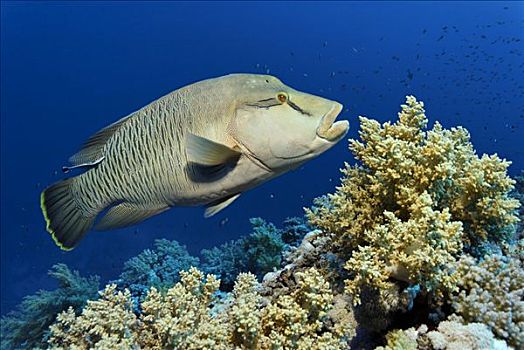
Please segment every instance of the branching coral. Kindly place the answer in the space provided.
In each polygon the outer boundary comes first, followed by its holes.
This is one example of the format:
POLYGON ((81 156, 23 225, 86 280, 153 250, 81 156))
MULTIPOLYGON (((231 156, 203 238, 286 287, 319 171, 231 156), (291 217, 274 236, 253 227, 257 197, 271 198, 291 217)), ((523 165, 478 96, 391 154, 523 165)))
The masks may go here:
POLYGON ((346 347, 353 330, 349 330, 350 324, 338 324, 332 320, 342 320, 346 315, 344 311, 345 304, 341 300, 334 301, 333 294, 329 285, 316 269, 308 269, 294 275, 296 284, 285 294, 281 294, 265 302, 257 291, 257 283, 253 274, 241 274, 233 292, 235 297, 232 307, 228 310, 226 319, 230 321, 233 332, 232 342, 234 346, 247 349, 337 349, 346 347))
POLYGON ((453 288, 455 282, 451 271, 458 255, 465 249, 474 252, 486 242, 502 240, 515 233, 517 201, 508 195, 515 182, 505 174, 509 163, 495 155, 478 157, 475 153, 467 131, 460 127, 446 130, 437 122, 431 130, 424 131, 428 123, 422 103, 409 95, 397 122, 380 124, 376 121, 361 116, 360 140, 350 140, 350 149, 362 165, 354 166, 346 165, 341 185, 334 194, 316 199, 314 207, 306 211, 310 222, 333 236, 331 250, 347 261, 345 266, 353 277, 347 281, 347 289, 359 302, 358 293, 365 284, 380 288, 389 288, 389 278, 422 285, 424 291, 440 293, 453 288))
POLYGON ((370 287, 363 287, 360 294, 361 304, 355 307, 353 311, 355 319, 358 324, 358 330, 377 338, 383 331, 388 329, 400 317, 403 325, 412 325, 421 320, 420 316, 415 313, 407 313, 413 311, 415 299, 420 294, 420 285, 415 285, 407 287, 392 283, 390 287, 386 289, 378 289, 370 287))
POLYGON ((423 323, 439 328, 429 331, 427 326, 390 331, 385 349, 507 349, 505 341, 518 348, 524 347, 524 307, 523 242, 515 249, 504 249, 506 241, 515 243, 518 201, 510 193, 515 182, 505 174, 509 163, 495 156, 476 155, 466 130, 460 127, 446 130, 437 122, 429 131, 423 105, 410 95, 396 122, 383 124, 361 117, 360 140, 350 140, 350 149, 361 164, 344 166, 342 183, 333 194, 319 198, 307 213, 309 223, 320 229, 313 230, 300 219, 288 219, 281 230, 259 218, 252 219, 253 231, 251 235, 203 252, 202 272, 195 267, 200 262, 177 243, 164 240, 156 241, 156 250, 147 250, 127 262, 117 285, 108 285, 98 300, 90 301, 79 315, 72 307, 59 315, 49 334, 49 346, 56 349, 309 349, 338 349, 381 344, 383 331, 389 328, 406 328, 423 323), (457 314, 439 324, 451 311, 457 314), (451 305, 445 303, 444 297, 451 297, 451 305), (409 312, 409 321, 401 320, 409 312), (506 340, 495 340, 494 335, 506 340))
POLYGON ((176 241, 171 241, 164 239, 159 239, 155 241, 155 250, 147 249, 135 257, 127 261, 124 265, 123 271, 117 283, 120 289, 128 288, 132 296, 142 298, 151 287, 159 289, 166 289, 172 286, 179 281, 179 271, 188 269, 192 266, 198 266, 199 262, 198 258, 190 256, 185 247, 181 245, 176 241))
POLYGON ((212 275, 207 275, 204 279, 204 274, 195 268, 180 272, 180 282, 170 289, 163 295, 153 288, 142 305, 143 312, 141 316, 142 326, 139 332, 139 337, 145 349, 165 349, 166 347, 180 349, 224 348, 218 346, 226 341, 227 331, 227 325, 211 317, 210 306, 213 301, 213 295, 218 289, 220 281, 212 275))
POLYGON ((253 272, 259 279, 266 273, 276 268, 280 267, 285 244, 282 239, 282 231, 278 229, 272 224, 267 222, 260 218, 252 218, 250 221, 253 227, 253 233, 238 240, 226 243, 219 247, 215 247, 209 250, 205 249, 201 253, 203 258, 202 269, 207 273, 211 273, 217 275, 222 281, 221 287, 225 290, 231 290, 237 275, 242 272, 253 272))
POLYGON ((260 307, 262 304, 262 298, 257 292, 257 281, 256 276, 250 273, 241 273, 238 277, 233 292, 234 300, 227 314, 228 318, 231 323, 231 342, 236 346, 247 349, 256 349, 259 340, 261 329, 260 331, 261 314, 260 307))
POLYGON ((243 246, 244 251, 247 261, 248 270, 258 276, 261 277, 267 272, 272 270, 280 266, 282 259, 282 252, 285 247, 281 237, 281 230, 277 229, 272 223, 266 223, 262 218, 253 218, 249 220, 253 226, 253 233, 245 238, 243 246))
POLYGON ((58 281, 59 287, 52 291, 41 290, 37 294, 25 297, 22 303, 18 306, 18 310, 7 314, 1 321, 1 349, 31 349, 45 346, 44 336, 51 324, 55 321, 57 314, 69 308, 71 313, 79 312, 88 299, 95 299, 98 291, 99 280, 97 276, 92 276, 88 278, 81 277, 77 271, 72 271, 64 264, 55 264, 48 274, 58 281))
POLYGON ((329 286, 315 269, 302 273, 296 273, 297 287, 290 295, 281 295, 262 312, 262 331, 265 335, 262 339, 262 348, 294 348, 305 349, 317 343, 337 345, 337 339, 332 337, 332 333, 328 333, 323 336, 315 336, 320 332, 322 325, 321 320, 326 316, 333 299, 329 286))
POLYGON ((212 274, 206 276, 194 267, 186 272, 181 272, 180 282, 163 294, 152 288, 141 306, 142 314, 138 317, 133 314, 130 291, 117 292, 114 285, 109 285, 101 294, 100 300, 89 303, 80 316, 76 316, 71 309, 59 315, 57 322, 51 328, 50 344, 52 349, 108 349, 131 348, 158 349, 230 349, 234 348, 253 349, 339 349, 348 341, 343 337, 348 331, 343 327, 327 323, 329 312, 334 309, 333 297, 329 285, 315 268, 296 274, 296 286, 286 295, 281 295, 272 300, 264 300, 257 291, 258 283, 254 275, 247 273, 240 274, 235 284, 231 301, 218 313, 211 312, 219 282, 212 274))
POLYGON ((443 321, 439 325, 437 330, 428 332, 428 326, 422 325, 416 329, 412 328, 405 330, 395 330, 390 332, 386 337, 387 341, 387 345, 378 347, 374 350, 475 350, 479 349, 492 350, 511 350, 505 342, 494 338, 493 333, 483 324, 477 323, 473 323, 465 325, 454 321, 443 321))
POLYGON ((358 247, 346 263, 345 268, 354 274, 355 278, 346 280, 346 290, 358 300, 358 292, 361 286, 366 285, 382 290, 388 290, 393 287, 388 278, 392 277, 398 280, 419 284, 428 291, 434 292, 437 296, 441 296, 442 290, 453 289, 457 281, 455 276, 450 273, 456 255, 461 249, 462 225, 458 222, 450 222, 450 213, 446 210, 441 212, 432 210, 432 198, 426 193, 418 198, 418 202, 412 203, 412 211, 408 220, 403 222, 391 212, 384 212, 385 224, 375 226, 372 230, 366 232, 366 237, 369 241, 369 245, 358 247))
POLYGON ((452 297, 453 307, 461 320, 468 322, 479 322, 483 323, 492 330, 494 334, 503 339, 516 348, 524 348, 524 239, 517 245, 511 248, 507 256, 495 254, 485 257, 481 262, 469 256, 463 256, 458 265, 457 274, 460 292, 452 297))
POLYGON ((156 349, 177 348, 191 349, 214 348, 226 328, 210 317, 209 308, 213 294, 218 288, 219 281, 209 274, 206 279, 195 267, 186 272, 182 271, 180 282, 168 290, 164 296, 153 286, 141 306, 142 312, 139 318, 132 312, 132 299, 129 291, 116 291, 116 285, 109 285, 102 293, 99 301, 90 301, 80 316, 76 317, 71 310, 60 314, 56 323, 51 328, 50 345, 55 349, 105 349, 138 348, 156 349))
POLYGON ((298 246, 302 240, 305 235, 313 230, 311 226, 309 226, 307 219, 303 217, 291 217, 286 219, 283 223, 283 227, 281 236, 284 243, 288 244, 292 246, 298 246))
POLYGON ((96 301, 88 301, 87 305, 80 315, 76 316, 71 307, 57 316, 57 322, 50 327, 51 335, 49 341, 52 349, 114 349, 129 348, 137 342, 135 331, 138 326, 137 319, 132 310, 131 296, 128 290, 124 292, 117 291, 115 283, 106 287, 100 294, 100 299, 96 301))
POLYGON ((208 273, 218 276, 221 280, 221 286, 223 290, 230 291, 233 287, 236 276, 242 272, 247 272, 248 270, 245 263, 245 257, 243 254, 242 247, 243 239, 223 243, 221 246, 208 249, 201 250, 202 260, 202 270, 208 273))
POLYGON ((524 170, 522 170, 520 175, 515 177, 515 181, 516 181, 514 190, 512 194, 514 198, 516 198, 520 202, 519 217, 520 220, 517 229, 517 238, 521 238, 524 239, 524 170))

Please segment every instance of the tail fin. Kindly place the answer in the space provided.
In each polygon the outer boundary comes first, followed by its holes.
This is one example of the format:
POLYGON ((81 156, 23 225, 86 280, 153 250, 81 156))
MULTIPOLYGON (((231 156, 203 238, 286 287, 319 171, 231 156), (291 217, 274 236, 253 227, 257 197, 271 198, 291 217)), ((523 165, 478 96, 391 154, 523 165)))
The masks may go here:
POLYGON ((56 183, 44 190, 41 194, 41 208, 47 224, 46 229, 51 235, 56 244, 63 250, 69 250, 73 249, 91 228, 96 217, 85 217, 82 212, 78 209, 70 189, 73 179, 71 178, 56 183))

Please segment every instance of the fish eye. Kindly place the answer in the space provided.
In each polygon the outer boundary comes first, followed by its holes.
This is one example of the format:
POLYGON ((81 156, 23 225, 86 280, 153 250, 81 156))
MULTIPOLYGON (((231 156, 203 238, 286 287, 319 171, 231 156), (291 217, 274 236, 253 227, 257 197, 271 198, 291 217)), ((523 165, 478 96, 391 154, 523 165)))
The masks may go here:
POLYGON ((287 100, 287 95, 284 93, 279 93, 277 96, 277 98, 281 103, 285 103, 287 100))

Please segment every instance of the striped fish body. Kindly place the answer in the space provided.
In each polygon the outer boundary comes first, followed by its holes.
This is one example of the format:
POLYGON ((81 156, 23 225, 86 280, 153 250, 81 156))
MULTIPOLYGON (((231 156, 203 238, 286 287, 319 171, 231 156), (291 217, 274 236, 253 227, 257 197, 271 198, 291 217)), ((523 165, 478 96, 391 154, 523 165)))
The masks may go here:
MULTIPOLYGON (((100 212, 109 209, 94 227, 100 231, 132 225, 168 209, 173 206, 208 205, 206 216, 212 215, 229 205, 241 193, 288 170, 291 166, 281 166, 282 158, 271 168, 266 156, 260 157, 253 150, 259 146, 252 141, 260 138, 263 143, 272 138, 262 133, 258 135, 258 125, 247 124, 248 134, 241 132, 247 126, 241 122, 252 115, 260 114, 257 120, 264 120, 279 102, 267 98, 267 85, 285 86, 274 77, 250 75, 231 75, 223 77, 206 80, 184 87, 164 96, 93 135, 79 152, 71 157, 72 167, 88 167, 87 171, 77 176, 58 182, 42 192, 41 205, 48 229, 57 244, 64 249, 72 249, 92 227, 100 212), (264 92, 260 93, 262 83, 264 92)), ((291 161, 292 167, 302 163, 308 157, 291 161)), ((263 154, 272 145, 264 144, 258 153, 263 154)), ((284 153, 290 153, 290 146, 284 146, 284 153)), ((319 121, 307 121, 316 127, 319 121)), ((295 109, 305 113, 298 105, 295 109)))
POLYGON ((218 198, 219 183, 195 181, 198 172, 187 158, 185 137, 189 133, 198 134, 225 144, 229 141, 225 139, 228 120, 231 116, 231 103, 224 100, 224 92, 228 87, 210 86, 209 82, 205 81, 175 91, 155 101, 124 119, 118 129, 107 142, 104 152, 104 160, 96 167, 77 177, 73 187, 85 208, 85 212, 96 212, 114 203, 124 201, 145 208, 179 205, 194 205, 205 204, 218 198))

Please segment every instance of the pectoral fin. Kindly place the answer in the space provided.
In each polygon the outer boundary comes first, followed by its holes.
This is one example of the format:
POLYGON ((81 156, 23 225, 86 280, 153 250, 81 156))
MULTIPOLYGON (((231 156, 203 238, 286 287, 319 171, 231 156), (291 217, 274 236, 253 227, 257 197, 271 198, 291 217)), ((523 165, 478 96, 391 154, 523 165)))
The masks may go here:
POLYGON ((227 163, 231 161, 235 161, 240 157, 241 153, 229 147, 210 140, 206 138, 189 133, 186 138, 186 142, 188 159, 192 162, 207 166, 214 166, 227 163))
POLYGON ((167 206, 156 208, 141 208, 133 205, 133 204, 124 202, 111 208, 101 220, 96 224, 95 229, 98 230, 108 230, 125 227, 138 223, 148 218, 158 214, 170 208, 167 206))
POLYGON ((235 200, 239 197, 241 193, 240 193, 233 195, 224 199, 221 199, 214 202, 209 205, 208 206, 205 211, 204 217, 208 218, 216 214, 228 206, 235 200))

